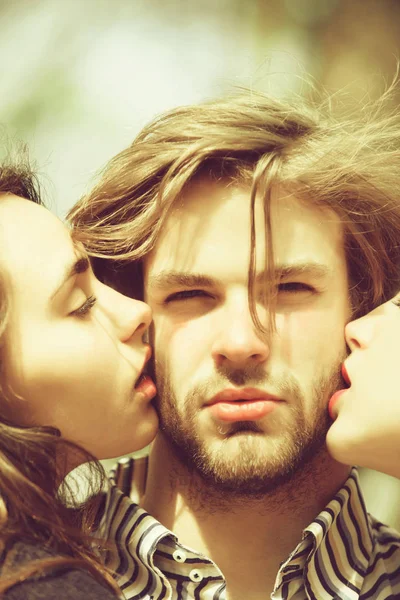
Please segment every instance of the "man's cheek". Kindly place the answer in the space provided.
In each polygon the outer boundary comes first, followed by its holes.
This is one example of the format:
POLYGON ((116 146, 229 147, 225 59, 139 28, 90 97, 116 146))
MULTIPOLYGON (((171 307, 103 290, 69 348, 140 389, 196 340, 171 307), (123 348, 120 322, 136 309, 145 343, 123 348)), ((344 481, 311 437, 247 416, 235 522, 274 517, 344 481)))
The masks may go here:
POLYGON ((281 356, 288 367, 300 364, 303 372, 307 370, 307 364, 314 374, 317 363, 321 366, 332 361, 345 347, 344 332, 344 321, 342 325, 333 319, 331 314, 326 314, 324 310, 313 313, 309 310, 277 318, 277 337, 280 348, 281 356))
POLYGON ((179 354, 179 344, 177 344, 176 340, 180 327, 172 322, 168 319, 154 315, 153 314, 152 335, 152 341, 154 346, 154 350, 158 363, 164 364, 168 361, 168 357, 175 357, 177 351, 179 354))
POLYGON ((188 378, 192 381, 196 379, 196 373, 203 368, 205 364, 210 362, 210 356, 209 347, 204 337, 204 332, 198 327, 192 325, 181 325, 168 332, 168 339, 167 343, 169 359, 168 361, 171 369, 171 374, 176 382, 182 381, 188 383, 188 378))

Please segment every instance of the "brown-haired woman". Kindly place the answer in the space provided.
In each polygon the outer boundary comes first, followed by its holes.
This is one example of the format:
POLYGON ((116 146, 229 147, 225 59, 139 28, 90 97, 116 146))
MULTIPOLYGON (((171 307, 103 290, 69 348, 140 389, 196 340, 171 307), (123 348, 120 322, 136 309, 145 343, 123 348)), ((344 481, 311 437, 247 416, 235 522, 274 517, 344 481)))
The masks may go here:
POLYGON ((95 278, 83 247, 75 242, 63 224, 41 205, 30 171, 24 168, 3 167, 0 171, 0 331, 1 353, 0 444, 0 596, 12 600, 31 598, 108 599, 118 597, 118 589, 99 559, 99 547, 93 548, 89 538, 93 531, 98 503, 94 492, 101 490, 103 474, 97 459, 116 456, 139 449, 153 440, 157 427, 157 417, 151 401, 155 394, 154 384, 149 378, 141 376, 151 351, 141 338, 151 322, 150 308, 143 303, 129 299, 104 285, 95 278), (65 479, 66 474, 80 464, 91 460, 91 480, 92 500, 82 506, 74 502, 65 479))

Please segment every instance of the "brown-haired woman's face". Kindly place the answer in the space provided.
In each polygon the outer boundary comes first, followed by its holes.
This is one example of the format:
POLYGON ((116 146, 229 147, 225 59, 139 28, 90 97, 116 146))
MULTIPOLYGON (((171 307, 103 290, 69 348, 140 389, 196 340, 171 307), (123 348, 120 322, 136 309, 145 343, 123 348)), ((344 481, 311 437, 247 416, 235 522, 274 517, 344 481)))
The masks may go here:
POLYGON ((154 384, 148 379, 138 380, 151 351, 141 338, 151 322, 151 312, 146 304, 128 298, 102 284, 95 278, 83 249, 73 242, 69 232, 59 219, 46 209, 27 200, 13 196, 2 196, 0 200, 0 264, 5 276, 10 295, 11 312, 6 334, 5 378, 16 399, 11 402, 11 417, 21 425, 50 425, 59 428, 64 437, 80 444, 99 458, 116 456, 139 449, 153 440, 157 426, 157 416, 150 401, 155 394, 154 384))
POLYGON ((348 324, 345 331, 346 340, 351 352, 344 364, 343 373, 349 384, 349 388, 334 395, 330 402, 330 412, 334 422, 327 435, 328 449, 337 460, 350 464, 356 464, 385 472, 400 477, 400 402, 399 379, 399 359, 397 349, 400 338, 400 294, 383 304, 365 316, 348 324))

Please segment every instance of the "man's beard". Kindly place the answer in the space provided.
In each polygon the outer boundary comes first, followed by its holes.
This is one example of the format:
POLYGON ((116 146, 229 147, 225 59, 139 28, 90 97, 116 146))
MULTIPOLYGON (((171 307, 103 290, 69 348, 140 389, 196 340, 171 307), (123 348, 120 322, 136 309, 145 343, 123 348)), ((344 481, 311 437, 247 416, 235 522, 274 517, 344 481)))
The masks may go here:
POLYGON ((313 407, 312 413, 306 417, 305 410, 305 399, 296 380, 290 374, 280 378, 269 377, 261 365, 236 371, 221 369, 210 381, 194 387, 185 399, 182 410, 178 411, 176 398, 168 374, 156 363, 156 375, 159 394, 156 402, 160 419, 160 428, 175 455, 190 473, 198 474, 207 486, 217 492, 237 496, 262 496, 275 490, 288 481, 300 470, 306 469, 325 448, 325 438, 330 425, 326 402, 337 389, 344 387, 340 372, 340 365, 346 357, 343 353, 329 371, 322 374, 313 381, 311 403, 313 407), (289 424, 275 416, 274 412, 268 415, 268 425, 272 425, 277 437, 269 439, 267 456, 262 450, 265 446, 260 438, 268 438, 269 434, 258 425, 257 421, 246 421, 220 425, 220 431, 224 435, 218 450, 210 449, 206 441, 199 436, 196 420, 202 405, 201 400, 212 397, 216 392, 230 385, 243 387, 263 387, 267 384, 269 390, 278 396, 289 401, 285 409, 292 412, 289 424), (238 451, 231 457, 229 450, 224 448, 233 436, 238 436, 238 451))

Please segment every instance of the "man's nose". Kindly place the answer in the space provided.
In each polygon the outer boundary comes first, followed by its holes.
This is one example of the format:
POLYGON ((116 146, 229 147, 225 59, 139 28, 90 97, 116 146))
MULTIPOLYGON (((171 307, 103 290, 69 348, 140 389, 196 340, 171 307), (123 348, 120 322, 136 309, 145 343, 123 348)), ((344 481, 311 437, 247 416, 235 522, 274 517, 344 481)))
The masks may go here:
POLYGON ((247 300, 244 307, 231 307, 225 311, 217 329, 213 346, 212 353, 214 360, 218 366, 222 366, 228 362, 236 364, 257 363, 262 363, 267 360, 270 353, 270 343, 266 336, 258 331, 249 311, 247 300))

